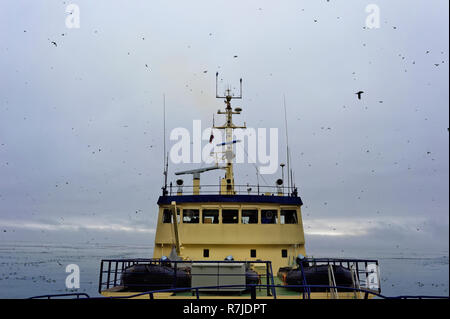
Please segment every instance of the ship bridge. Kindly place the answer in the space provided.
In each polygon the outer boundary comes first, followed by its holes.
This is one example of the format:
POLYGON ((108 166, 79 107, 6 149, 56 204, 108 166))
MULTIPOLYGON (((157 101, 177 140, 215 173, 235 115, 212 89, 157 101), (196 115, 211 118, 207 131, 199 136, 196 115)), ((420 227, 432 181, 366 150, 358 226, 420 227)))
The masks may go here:
POLYGON ((230 255, 237 260, 271 260, 275 271, 282 267, 295 265, 295 259, 298 254, 305 254, 305 244, 301 212, 302 199, 298 196, 285 196, 274 194, 266 194, 246 194, 224 195, 221 194, 177 195, 160 196, 158 202, 159 208, 155 243, 154 258, 170 255, 174 247, 179 247, 178 253, 185 259, 196 260, 221 260, 230 255), (176 223, 174 217, 176 211, 176 223))

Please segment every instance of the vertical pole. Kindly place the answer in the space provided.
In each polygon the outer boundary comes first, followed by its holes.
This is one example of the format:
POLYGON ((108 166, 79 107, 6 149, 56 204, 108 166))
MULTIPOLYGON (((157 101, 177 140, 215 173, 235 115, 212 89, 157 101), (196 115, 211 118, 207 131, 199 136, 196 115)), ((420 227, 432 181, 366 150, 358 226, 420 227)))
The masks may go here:
POLYGON ((107 281, 107 289, 109 289, 110 283, 111 266, 111 261, 108 261, 108 266, 107 281))
POLYGON ((166 192, 167 186, 167 164, 166 159, 167 161, 166 152, 166 132, 165 113, 165 94, 163 94, 163 132, 164 146, 164 150, 163 154, 164 158, 164 193, 166 192))
POLYGON ((104 261, 102 259, 100 268, 99 283, 98 292, 101 293, 102 286, 103 272, 103 265, 104 261))
POLYGON ((116 261, 115 266, 114 282, 114 287, 117 286, 117 275, 118 265, 118 261, 116 261))
POLYGON ((252 283, 251 290, 251 298, 252 300, 256 299, 256 288, 252 283))
POLYGON ((289 190, 291 185, 290 184, 290 178, 289 174, 290 170, 289 148, 288 137, 287 116, 287 114, 285 96, 283 94, 283 101, 285 117, 285 124, 286 142, 286 158, 287 162, 288 180, 288 192, 289 190))
POLYGON ((182 255, 181 254, 180 248, 180 244, 178 230, 178 223, 177 216, 178 212, 177 211, 176 202, 172 202, 172 206, 171 209, 172 213, 173 221, 174 234, 176 243, 176 251, 178 256, 182 255))

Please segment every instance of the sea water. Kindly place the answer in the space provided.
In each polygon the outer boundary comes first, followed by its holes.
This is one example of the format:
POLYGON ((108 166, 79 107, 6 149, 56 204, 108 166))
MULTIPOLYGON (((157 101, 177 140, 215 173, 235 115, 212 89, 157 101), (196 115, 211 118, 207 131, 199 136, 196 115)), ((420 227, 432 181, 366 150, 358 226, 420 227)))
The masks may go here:
MULTIPOLYGON (((153 254, 152 245, 120 245, 93 243, 73 244, 42 244, 30 242, 6 242, 0 242, 0 298, 26 298, 39 295, 70 293, 74 292, 85 293, 92 297, 100 297, 98 291, 100 264, 101 259, 136 258, 151 258, 153 254), (76 264, 80 271, 80 289, 71 289, 66 287, 66 279, 70 274, 65 271, 68 264, 76 264)), ((449 296, 449 259, 448 252, 428 252, 424 254, 412 253, 399 255, 388 251, 379 251, 364 255, 345 256, 349 258, 373 258, 379 260, 382 294, 387 296, 410 295, 434 295, 449 296)), ((325 251, 321 254, 317 251, 314 257, 330 257, 325 251)))

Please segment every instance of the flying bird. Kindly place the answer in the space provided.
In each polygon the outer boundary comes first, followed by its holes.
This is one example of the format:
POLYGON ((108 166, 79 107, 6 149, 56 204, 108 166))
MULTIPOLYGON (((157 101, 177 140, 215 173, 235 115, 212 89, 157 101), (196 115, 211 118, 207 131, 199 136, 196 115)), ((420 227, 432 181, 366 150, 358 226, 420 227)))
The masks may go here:
POLYGON ((57 43, 53 41, 50 43, 52 44, 56 47, 57 47, 57 43))
POLYGON ((361 99, 361 94, 365 92, 363 91, 357 91, 359 92, 354 93, 358 95, 358 99, 361 99))

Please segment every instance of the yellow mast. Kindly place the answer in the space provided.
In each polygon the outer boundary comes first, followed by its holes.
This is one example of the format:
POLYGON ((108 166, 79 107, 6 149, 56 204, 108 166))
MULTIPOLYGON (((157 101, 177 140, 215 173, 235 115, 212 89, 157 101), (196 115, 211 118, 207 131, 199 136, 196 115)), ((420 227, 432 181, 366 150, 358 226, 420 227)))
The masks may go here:
POLYGON ((229 89, 226 90, 226 95, 222 97, 217 95, 217 83, 218 71, 216 74, 216 98, 224 98, 226 106, 225 111, 218 110, 217 114, 226 115, 226 123, 221 126, 213 126, 213 128, 218 129, 225 129, 225 144, 224 142, 225 150, 226 168, 225 178, 222 179, 221 186, 221 194, 235 194, 234 184, 233 161, 234 156, 233 149, 233 129, 240 128, 245 129, 246 127, 245 122, 243 126, 237 126, 233 124, 232 119, 232 114, 240 114, 242 110, 241 108, 237 108, 233 111, 231 104, 231 99, 242 99, 242 79, 240 79, 240 97, 235 97, 231 95, 231 90, 229 89))

